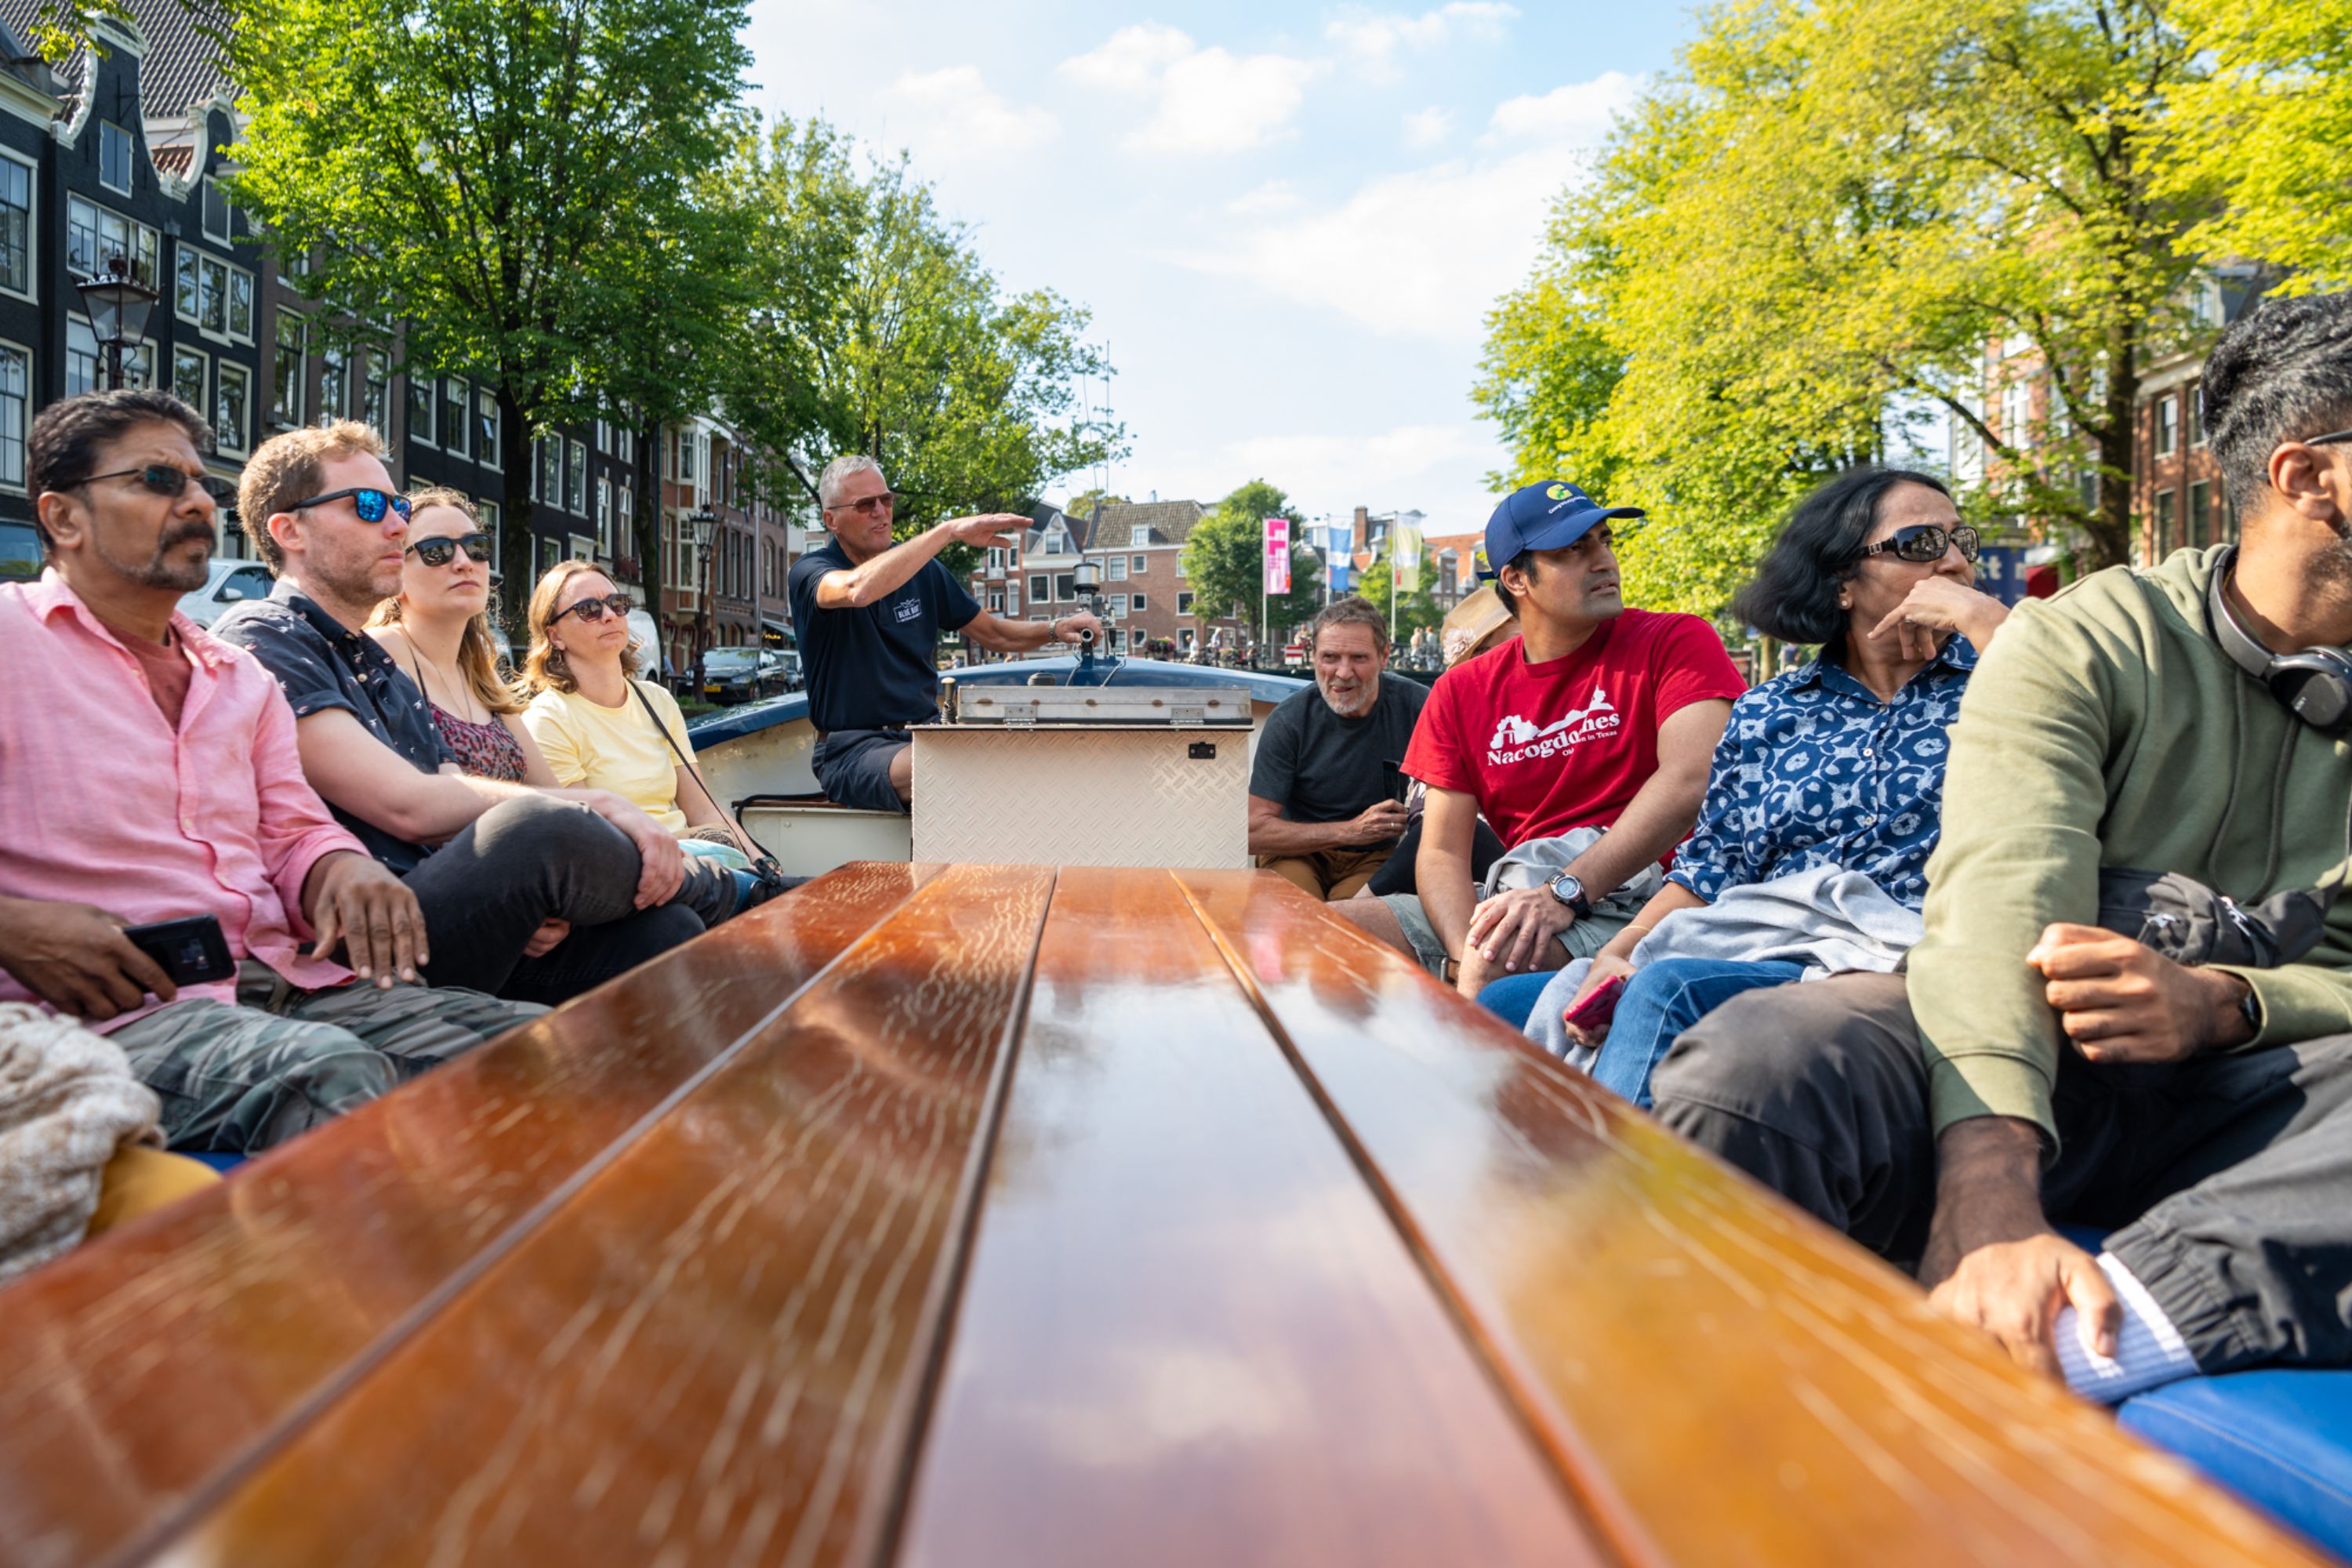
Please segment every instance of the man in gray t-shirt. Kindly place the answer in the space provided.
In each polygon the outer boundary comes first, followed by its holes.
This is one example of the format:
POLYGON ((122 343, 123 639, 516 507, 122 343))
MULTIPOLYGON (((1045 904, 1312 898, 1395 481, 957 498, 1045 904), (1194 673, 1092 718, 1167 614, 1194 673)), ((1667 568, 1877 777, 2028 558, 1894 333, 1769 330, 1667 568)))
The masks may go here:
POLYGON ((1313 622, 1307 637, 1317 689, 1296 694, 1277 707, 1263 725, 1252 773, 1248 843, 1259 867, 1273 869, 1319 900, 1343 900, 1354 896, 1381 867, 1408 826, 1400 766, 1427 692, 1425 687, 1385 671, 1389 647, 1383 617, 1367 600, 1350 595, 1334 601, 1313 622))

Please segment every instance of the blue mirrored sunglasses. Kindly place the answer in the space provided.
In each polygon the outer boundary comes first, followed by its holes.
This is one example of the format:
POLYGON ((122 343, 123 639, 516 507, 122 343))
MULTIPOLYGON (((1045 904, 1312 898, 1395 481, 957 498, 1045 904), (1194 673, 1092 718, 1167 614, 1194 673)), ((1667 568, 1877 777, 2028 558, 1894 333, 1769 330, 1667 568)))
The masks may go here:
POLYGON ((411 502, 407 497, 378 489, 362 487, 344 489, 314 496, 295 503, 286 510, 294 511, 321 505, 348 497, 352 499, 359 520, 365 524, 382 523, 388 507, 404 521, 411 516, 411 502))

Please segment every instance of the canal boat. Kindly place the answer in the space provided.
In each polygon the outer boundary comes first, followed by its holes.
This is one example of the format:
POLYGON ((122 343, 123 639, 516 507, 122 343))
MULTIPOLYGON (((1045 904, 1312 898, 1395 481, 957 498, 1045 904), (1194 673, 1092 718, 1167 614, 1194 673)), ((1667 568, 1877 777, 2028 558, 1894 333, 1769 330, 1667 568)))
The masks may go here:
MULTIPOLYGON (((913 861, 908 832, 813 802, 805 699, 787 695, 702 720, 691 731, 713 792, 821 877, 373 1103, 238 1167, 220 1186, 95 1240, 0 1293, 0 1564, 736 1564, 1092 1568, 1108 1564, 2316 1564, 2346 1548, 2342 1373, 2259 1373, 2193 1381, 2131 1403, 2120 1425, 1929 1310, 1914 1283, 1568 1069, 1276 876, 1244 869, 913 861)), ((1159 688, 1239 687, 1258 721, 1303 680, 1139 661, 1088 675, 1159 688)), ((954 670, 960 688, 1071 679, 1069 659, 954 670)), ((1045 782, 1012 808, 1070 813, 1045 782)))

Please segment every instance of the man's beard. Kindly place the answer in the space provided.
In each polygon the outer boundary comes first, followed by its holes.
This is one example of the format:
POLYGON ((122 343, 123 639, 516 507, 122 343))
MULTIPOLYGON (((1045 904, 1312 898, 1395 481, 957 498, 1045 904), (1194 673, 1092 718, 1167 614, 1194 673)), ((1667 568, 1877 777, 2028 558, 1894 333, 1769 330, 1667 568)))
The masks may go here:
POLYGON ((1360 717, 1369 710, 1376 688, 1367 683, 1359 686, 1353 692, 1342 695, 1335 694, 1328 686, 1322 689, 1323 698, 1335 713, 1342 717, 1360 717))
POLYGON ((203 588, 209 578, 210 547, 215 537, 211 523, 191 521, 168 529, 161 537, 150 560, 137 564, 116 558, 104 544, 102 535, 94 530, 89 537, 94 552, 102 563, 122 577, 141 586, 185 594, 203 588), (200 540, 206 545, 206 552, 189 564, 180 564, 167 558, 185 544, 200 540))

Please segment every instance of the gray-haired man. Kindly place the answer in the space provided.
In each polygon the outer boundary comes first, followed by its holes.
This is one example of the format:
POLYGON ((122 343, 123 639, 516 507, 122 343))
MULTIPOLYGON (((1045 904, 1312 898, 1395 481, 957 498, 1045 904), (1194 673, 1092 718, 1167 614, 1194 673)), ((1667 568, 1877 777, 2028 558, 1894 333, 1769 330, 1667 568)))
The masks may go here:
POLYGON ((787 582, 791 609, 807 676, 811 720, 820 737, 811 763, 828 799, 861 808, 906 812, 914 792, 908 725, 937 719, 936 643, 940 631, 961 632, 980 647, 996 652, 1028 652, 1100 626, 1094 616, 1082 612, 1048 623, 1010 621, 985 611, 935 558, 950 543, 1013 547, 1030 520, 1018 514, 988 514, 947 520, 903 542, 893 543, 893 495, 877 462, 850 455, 829 462, 817 482, 824 523, 834 539, 793 564, 787 582))

